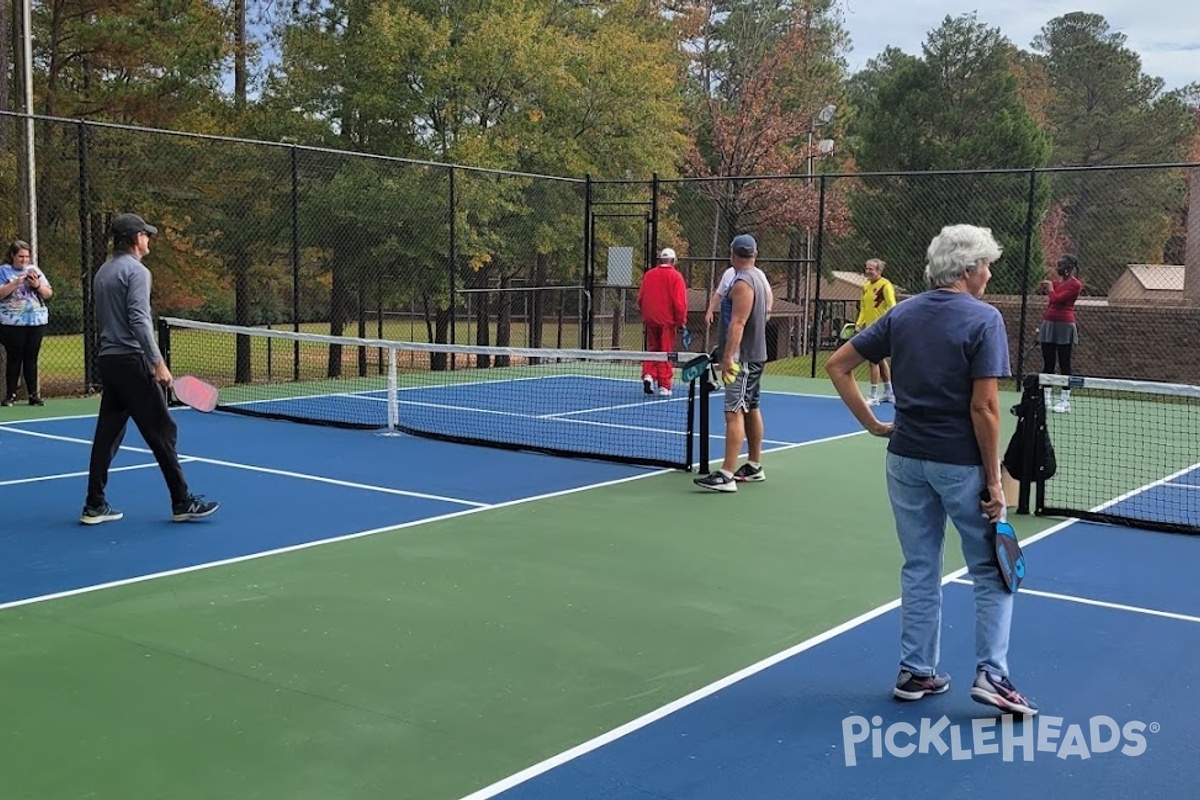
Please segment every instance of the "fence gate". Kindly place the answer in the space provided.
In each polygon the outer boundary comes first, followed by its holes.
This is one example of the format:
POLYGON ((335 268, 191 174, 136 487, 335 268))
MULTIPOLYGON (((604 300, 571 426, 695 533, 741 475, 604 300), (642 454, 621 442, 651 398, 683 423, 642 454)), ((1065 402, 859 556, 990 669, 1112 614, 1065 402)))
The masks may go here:
POLYGON ((657 236, 657 205, 655 195, 657 183, 637 182, 590 182, 588 186, 585 277, 586 319, 581 329, 581 346, 588 349, 612 349, 643 350, 646 345, 636 303, 638 276, 654 265, 657 236))

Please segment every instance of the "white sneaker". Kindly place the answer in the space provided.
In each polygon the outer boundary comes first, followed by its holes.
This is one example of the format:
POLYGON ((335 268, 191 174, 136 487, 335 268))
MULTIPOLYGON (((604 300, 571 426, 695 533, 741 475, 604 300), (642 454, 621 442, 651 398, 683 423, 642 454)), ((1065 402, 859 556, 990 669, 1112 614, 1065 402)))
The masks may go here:
POLYGON ((1051 407, 1051 412, 1062 413, 1070 413, 1071 406, 1069 400, 1061 399, 1051 407))
POLYGON ((880 401, 881 403, 890 404, 894 404, 895 400, 894 394, 889 392, 883 395, 880 401))
POLYGON ((657 390, 658 395, 663 396, 670 396, 672 393, 672 389, 665 387, 659 387, 657 390))
POLYGON ((880 404, 880 400, 877 396, 872 396, 867 399, 867 405, 872 407, 880 404))

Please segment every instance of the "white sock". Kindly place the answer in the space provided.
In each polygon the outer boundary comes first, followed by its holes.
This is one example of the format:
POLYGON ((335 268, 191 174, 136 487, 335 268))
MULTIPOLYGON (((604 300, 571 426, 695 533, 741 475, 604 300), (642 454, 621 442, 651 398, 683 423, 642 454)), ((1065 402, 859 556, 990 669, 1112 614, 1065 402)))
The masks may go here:
POLYGON ((890 381, 883 383, 885 395, 892 394, 892 386, 890 381))
POLYGON ((734 476, 733 473, 722 468, 719 471, 721 475, 728 479, 733 479, 734 476))
POLYGON ((878 384, 871 384, 870 391, 870 397, 875 398, 878 393, 878 384))
POLYGON ((752 461, 748 460, 747 463, 751 468, 757 469, 761 466, 760 462, 752 461))

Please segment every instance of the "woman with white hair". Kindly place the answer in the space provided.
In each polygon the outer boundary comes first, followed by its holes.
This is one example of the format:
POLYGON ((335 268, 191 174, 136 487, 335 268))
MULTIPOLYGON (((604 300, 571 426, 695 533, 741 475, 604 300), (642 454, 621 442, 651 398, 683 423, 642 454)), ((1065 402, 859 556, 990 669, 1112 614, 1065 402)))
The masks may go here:
POLYGON ((1011 376, 1006 327, 998 310, 981 300, 991 275, 990 266, 1003 252, 989 229, 966 225, 945 226, 928 248, 926 275, 932 289, 901 303, 841 347, 825 367, 842 400, 868 432, 889 439, 886 460, 887 488, 904 562, 901 572, 902 608, 900 671, 892 692, 898 699, 913 700, 948 690, 950 677, 939 672, 942 594, 941 577, 947 516, 959 531, 963 554, 974 586, 976 675, 969 693, 974 700, 1011 712, 1034 715, 1038 707, 1018 692, 1009 680, 1007 658, 1013 603, 995 560, 990 523, 999 519, 1005 504, 1001 482, 999 379, 1011 376), (865 361, 877 361, 890 356, 894 368, 895 424, 878 421, 854 380, 853 370, 865 361))

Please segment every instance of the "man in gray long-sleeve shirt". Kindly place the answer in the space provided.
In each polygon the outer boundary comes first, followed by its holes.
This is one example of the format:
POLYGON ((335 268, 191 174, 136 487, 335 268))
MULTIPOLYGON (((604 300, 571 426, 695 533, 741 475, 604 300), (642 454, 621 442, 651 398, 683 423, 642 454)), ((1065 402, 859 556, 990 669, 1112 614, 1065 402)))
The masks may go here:
POLYGON ((190 493, 176 452, 177 428, 168 408, 165 390, 174 381, 155 340, 150 302, 151 274, 140 261, 149 251, 150 238, 158 231, 135 214, 120 214, 111 221, 114 256, 100 267, 94 279, 93 295, 100 335, 98 365, 103 390, 90 459, 87 495, 80 521, 87 525, 119 520, 124 515, 108 504, 105 493, 110 465, 123 440, 128 420, 132 418, 160 466, 170 492, 173 520, 180 522, 210 516, 219 504, 190 493))

